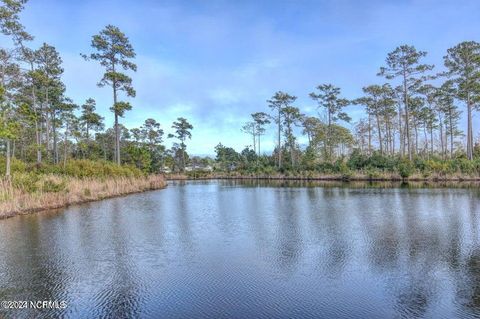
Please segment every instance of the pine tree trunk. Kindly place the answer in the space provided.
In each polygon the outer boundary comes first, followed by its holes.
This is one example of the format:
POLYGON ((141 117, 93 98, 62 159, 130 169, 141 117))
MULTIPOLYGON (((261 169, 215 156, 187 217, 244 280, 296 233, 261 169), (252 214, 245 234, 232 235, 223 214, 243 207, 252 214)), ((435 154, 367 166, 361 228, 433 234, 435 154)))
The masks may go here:
MULTIPOLYGON (((114 101, 114 105, 113 105, 115 121, 114 120, 115 141, 115 153, 114 157, 117 164, 121 166, 120 149, 120 136, 118 119, 117 104, 117 91, 115 75, 112 80, 113 96, 114 101)), ((113 74, 115 74, 115 63, 112 63, 112 66, 113 74)))
POLYGON ((261 156, 260 143, 260 133, 258 136, 258 156, 260 157, 261 156))
MULTIPOLYGON (((453 158, 453 142, 454 138, 453 129, 453 123, 451 113, 449 117, 450 129, 450 158, 453 158)), ((473 154, 472 157, 473 159, 473 154)))
POLYGON ((6 171, 5 173, 6 177, 10 177, 11 171, 11 165, 10 148, 11 143, 10 139, 7 139, 6 142, 6 171))
POLYGON ((35 132, 37 151, 37 164, 39 164, 42 162, 41 143, 40 131, 39 126, 39 116, 36 107, 36 97, 34 85, 33 80, 32 82, 32 103, 35 116, 35 132))
POLYGON ((117 100, 117 96, 116 87, 114 83, 113 87, 114 103, 114 115, 115 119, 114 120, 115 140, 115 160, 118 165, 122 164, 121 163, 120 154, 120 136, 118 118, 118 113, 116 110, 117 100))
POLYGON ((292 134, 291 129, 289 135, 291 136, 290 139, 290 149, 291 159, 291 163, 292 169, 295 165, 295 161, 294 150, 294 144, 293 137, 290 135, 292 134))
POLYGON ((390 140, 391 142, 389 126, 387 118, 385 116, 384 120, 385 126, 385 151, 387 155, 390 154, 391 150, 390 145, 391 147, 390 140))
POLYGON ((415 144, 413 148, 414 152, 412 152, 416 155, 418 152, 418 124, 416 119, 414 119, 413 129, 415 134, 415 144))
POLYGON ((369 112, 368 117, 368 153, 369 157, 371 155, 372 147, 372 141, 371 124, 371 115, 369 112))
POLYGON ((409 108, 408 101, 407 82, 406 75, 404 72, 403 79, 404 94, 405 114, 405 121, 407 148, 408 157, 410 161, 412 160, 411 147, 410 139, 409 118, 409 108))
POLYGON ((67 156, 68 152, 67 148, 68 142, 68 128, 69 130, 68 122, 67 122, 65 131, 64 144, 64 153, 63 164, 64 168, 65 168, 67 160, 67 156))
POLYGON ((281 108, 279 105, 278 114, 278 168, 280 169, 282 165, 282 158, 281 139, 281 108))
MULTIPOLYGON (((395 134, 396 136, 395 128, 393 123, 389 123, 391 124, 391 130, 392 130, 390 134, 391 134, 391 143, 392 155, 395 155, 395 150, 396 152, 395 145, 396 141, 395 140, 395 134)), ((394 120, 393 118, 392 121, 394 120)))
POLYGON ((379 142, 380 152, 381 155, 383 155, 383 142, 382 138, 381 129, 380 119, 378 113, 375 114, 376 118, 377 126, 379 142))
POLYGON ((424 134, 425 146, 424 151, 427 155, 427 159, 429 155, 428 148, 429 147, 428 143, 427 128, 425 124, 423 128, 424 134))
POLYGON ((433 130, 433 126, 431 126, 430 129, 430 150, 432 157, 434 153, 434 147, 433 130))
POLYGON ((442 158, 446 157, 445 156, 445 148, 444 141, 443 124, 443 120, 440 113, 438 114, 439 124, 440 142, 441 146, 441 150, 442 158))
POLYGON ((328 153, 329 160, 332 160, 333 150, 333 146, 331 142, 331 124, 332 118, 331 120, 332 115, 329 109, 328 112, 328 128, 327 137, 328 149, 329 155, 328 153))
POLYGON ((400 102, 398 105, 398 117, 399 135, 399 154, 404 155, 404 149, 402 143, 403 143, 402 134, 403 136, 402 121, 402 110, 400 102))
MULTIPOLYGON (((36 100, 35 83, 33 77, 32 79, 32 88, 31 92, 32 96, 32 107, 34 112, 35 118, 35 134, 37 150, 37 164, 39 164, 42 162, 41 143, 41 139, 39 129, 38 117, 39 118, 36 107, 36 100)), ((29 62, 31 71, 33 72, 34 70, 33 62, 30 60, 29 62)), ((23 44, 21 44, 21 48, 24 53, 25 51, 25 47, 24 49, 23 44)))
POLYGON ((49 110, 49 91, 47 86, 46 91, 46 105, 45 114, 46 124, 45 122, 46 128, 46 140, 47 160, 48 162, 48 159, 51 155, 50 134, 50 126, 51 126, 50 122, 50 118, 48 110, 49 110))
POLYGON ((472 119, 472 104, 470 100, 470 98, 468 95, 467 102, 467 115, 468 119, 467 136, 467 158, 470 160, 474 159, 473 158, 473 140, 472 119))
POLYGON ((57 139, 57 135, 56 126, 55 121, 56 123, 55 113, 53 113, 52 121, 53 145, 54 164, 58 164, 59 160, 58 152, 57 139))
POLYGON ((181 144, 182 152, 182 173, 185 169, 185 146, 183 140, 182 142, 182 146, 181 144))
POLYGON ((89 147, 90 143, 89 134, 89 126, 87 122, 86 127, 86 144, 87 150, 86 148, 85 154, 88 158, 90 154, 89 150, 90 151, 89 147))

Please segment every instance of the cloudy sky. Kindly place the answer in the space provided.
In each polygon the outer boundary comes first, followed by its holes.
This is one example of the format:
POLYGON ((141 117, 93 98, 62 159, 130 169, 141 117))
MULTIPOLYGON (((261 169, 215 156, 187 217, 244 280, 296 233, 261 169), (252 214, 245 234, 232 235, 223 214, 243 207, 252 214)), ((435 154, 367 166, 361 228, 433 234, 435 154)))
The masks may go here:
MULTIPOLYGON (((251 142, 240 130, 241 124, 249 119, 249 114, 256 111, 268 111, 266 100, 280 89, 298 97, 297 106, 306 114, 316 114, 316 108, 307 95, 319 84, 331 83, 341 87, 345 98, 354 98, 359 96, 364 85, 384 82, 375 75, 384 62, 386 54, 401 44, 410 44, 429 52, 426 62, 435 64, 439 71, 442 67, 442 58, 448 48, 463 40, 480 40, 480 0, 443 1, 439 0, 389 0, 245 1, 190 0, 186 1, 121 0, 117 1, 90 0, 78 1, 52 0, 30 0, 21 16, 27 30, 36 36, 34 46, 46 42, 56 47, 63 57, 68 95, 80 104, 90 96, 97 100, 99 112, 106 117, 107 124, 112 124, 112 117, 108 110, 112 102, 110 89, 96 87, 96 82, 101 78, 102 70, 95 62, 85 62, 78 54, 91 52, 90 43, 91 37, 108 24, 117 25, 130 39, 137 54, 138 73, 132 75, 138 96, 132 101, 134 107, 122 121, 128 128, 138 126, 148 117, 154 117, 168 131, 173 120, 180 116, 188 118, 194 126, 193 137, 188 147, 193 154, 211 154, 215 145, 220 142, 240 150, 251 142)), ((272 129, 271 134, 264 137, 265 151, 274 146, 274 134, 272 129)), ((355 121, 362 115, 362 109, 352 106, 348 109, 355 121)), ((474 128, 477 133, 480 125, 477 114, 474 128)))

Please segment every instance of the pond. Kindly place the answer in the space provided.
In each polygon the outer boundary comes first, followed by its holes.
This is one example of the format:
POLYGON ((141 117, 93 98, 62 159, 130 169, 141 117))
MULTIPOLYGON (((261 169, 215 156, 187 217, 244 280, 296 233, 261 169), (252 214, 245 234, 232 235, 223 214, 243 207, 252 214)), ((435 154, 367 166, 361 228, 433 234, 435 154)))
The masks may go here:
POLYGON ((397 318, 463 318, 480 317, 480 188, 433 188, 384 185, 237 181, 210 181, 171 182, 167 189, 75 206, 59 211, 17 217, 0 221, 0 300, 66 302, 64 309, 44 309, 0 310, 0 318, 66 318, 397 318))

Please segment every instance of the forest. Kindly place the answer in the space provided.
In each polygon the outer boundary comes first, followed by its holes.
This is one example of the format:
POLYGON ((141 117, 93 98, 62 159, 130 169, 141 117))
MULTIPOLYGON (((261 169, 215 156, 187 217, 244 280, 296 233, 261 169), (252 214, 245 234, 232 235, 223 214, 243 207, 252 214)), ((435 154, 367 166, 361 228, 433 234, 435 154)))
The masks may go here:
POLYGON ((193 125, 181 115, 170 125, 174 134, 166 134, 158 119, 147 118, 139 128, 128 128, 121 123, 131 109, 136 92, 130 75, 137 70, 135 59, 136 53, 127 36, 117 26, 109 25, 91 37, 91 51, 80 53, 87 63, 94 63, 105 72, 97 85, 111 91, 114 122, 111 127, 97 111, 95 97, 90 97, 83 101, 74 101, 66 95, 66 87, 62 80, 63 69, 61 55, 53 45, 44 43, 38 48, 32 48, 33 35, 20 22, 20 15, 26 4, 27 0, 2 0, 0 8, 0 27, 3 35, 11 44, 0 46, 0 170, 7 178, 17 172, 52 172, 63 174, 76 163, 103 169, 120 165, 145 175, 166 172, 233 172, 244 174, 337 174, 347 177, 356 172, 380 179, 386 171, 407 178, 413 174, 446 176, 458 174, 473 178, 480 176, 480 145, 473 128, 472 117, 479 107, 480 87, 480 43, 468 40, 446 50, 443 67, 435 67, 424 62, 427 53, 409 45, 400 45, 388 54, 377 71, 378 83, 363 86, 363 96, 347 99, 342 95, 341 88, 329 83, 317 85, 309 96, 318 109, 315 116, 304 114, 296 104, 297 97, 280 90, 265 102, 265 108, 250 115, 252 119, 237 129, 250 137, 251 143, 240 152, 235 151, 238 145, 227 146, 220 143, 215 147, 216 158, 188 155, 187 144, 192 135, 193 125), (276 134, 276 148, 270 153, 262 151, 261 140, 268 130, 276 134), (345 107, 353 105, 364 110, 364 117, 353 122, 345 107), (300 134, 306 137, 308 144, 298 142, 300 134), (165 147, 166 140, 174 140, 172 148, 165 147))

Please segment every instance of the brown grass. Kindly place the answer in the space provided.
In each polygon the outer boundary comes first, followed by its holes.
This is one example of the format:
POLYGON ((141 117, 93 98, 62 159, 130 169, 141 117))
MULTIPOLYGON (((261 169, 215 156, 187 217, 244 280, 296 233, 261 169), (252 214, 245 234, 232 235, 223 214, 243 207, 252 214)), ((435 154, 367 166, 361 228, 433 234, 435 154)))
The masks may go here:
POLYGON ((163 176, 159 175, 153 175, 145 177, 119 177, 103 179, 93 178, 82 178, 62 177, 54 175, 46 175, 41 178, 59 183, 65 181, 65 189, 57 192, 47 192, 39 191, 31 193, 26 192, 13 186, 11 180, 7 179, 0 180, 0 219, 11 217, 17 215, 65 207, 69 205, 76 204, 129 194, 144 191, 158 189, 166 187, 166 182, 163 176))

